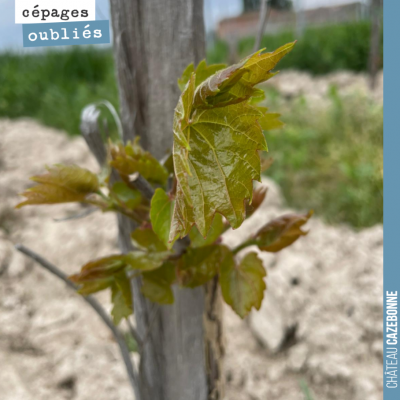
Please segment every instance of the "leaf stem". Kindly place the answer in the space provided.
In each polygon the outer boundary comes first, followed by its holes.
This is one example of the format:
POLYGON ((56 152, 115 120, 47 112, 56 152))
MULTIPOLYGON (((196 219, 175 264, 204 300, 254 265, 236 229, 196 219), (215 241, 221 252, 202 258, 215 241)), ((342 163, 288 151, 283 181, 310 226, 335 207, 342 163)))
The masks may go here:
POLYGON ((258 244, 256 243, 258 242, 254 239, 249 239, 240 245, 231 250, 234 255, 235 254, 236 254, 245 248, 250 246, 258 244))

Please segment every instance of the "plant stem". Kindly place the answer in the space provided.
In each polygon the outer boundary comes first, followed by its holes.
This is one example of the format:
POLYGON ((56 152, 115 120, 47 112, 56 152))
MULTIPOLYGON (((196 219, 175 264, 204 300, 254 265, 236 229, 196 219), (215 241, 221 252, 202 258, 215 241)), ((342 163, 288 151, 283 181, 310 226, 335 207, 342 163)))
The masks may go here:
POLYGON ((233 249, 232 250, 233 254, 237 254, 239 252, 243 249, 250 246, 258 244, 256 243, 258 242, 254 239, 250 239, 238 246, 233 249))
MULTIPOLYGON (((135 400, 140 400, 138 376, 134 368, 131 360, 129 351, 124 338, 118 328, 114 324, 98 301, 94 297, 90 296, 82 296, 84 300, 88 303, 99 316, 111 331, 119 346, 122 357, 125 365, 129 380, 135 396, 135 400)), ((79 287, 68 279, 67 275, 62 272, 55 266, 38 254, 26 247, 20 244, 18 244, 14 247, 19 251, 35 261, 44 268, 64 282, 72 289, 76 291, 79 287)))

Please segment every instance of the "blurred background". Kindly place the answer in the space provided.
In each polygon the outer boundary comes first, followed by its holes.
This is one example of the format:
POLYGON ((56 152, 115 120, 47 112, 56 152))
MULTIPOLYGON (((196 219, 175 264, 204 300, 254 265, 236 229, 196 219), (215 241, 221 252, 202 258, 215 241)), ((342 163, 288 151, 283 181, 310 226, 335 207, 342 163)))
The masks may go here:
MULTIPOLYGON (((330 400, 381 400, 382 290, 383 149, 382 0, 270 0, 262 7, 263 0, 204 0, 208 63, 233 63, 252 53, 259 35, 260 46, 270 51, 290 41, 297 40, 296 48, 278 64, 280 73, 262 86, 266 95, 265 105, 273 112, 281 113, 285 128, 267 133, 268 157, 274 160, 263 181, 270 187, 263 213, 269 217, 287 210, 313 209, 316 215, 308 237, 278 256, 264 255, 269 272, 267 297, 260 313, 243 323, 227 310, 227 364, 228 400, 330 400), (260 30, 260 12, 265 25, 260 30)), ((86 105, 104 99, 119 109, 112 49, 107 46, 23 50, 21 25, 14 25, 14 0, 1 0, 0 8, 0 365, 10 365, 9 369, 0 368, 0 399, 94 399, 91 387, 102 387, 96 399, 129 399, 129 391, 119 357, 107 333, 90 311, 79 312, 81 301, 41 272, 32 272, 33 264, 11 250, 13 241, 23 241, 71 272, 87 260, 112 251, 116 235, 114 219, 107 216, 89 216, 84 223, 75 221, 55 225, 53 219, 76 213, 76 208, 25 209, 16 213, 12 208, 18 201, 18 195, 27 185, 27 177, 41 171, 44 163, 71 162, 96 169, 96 165, 79 136, 80 113, 86 105), (43 377, 43 370, 55 376, 51 383, 43 377), (86 244, 85 250, 75 251, 83 240, 86 244), (93 318, 86 328, 83 322, 93 318)), ((108 0, 96 0, 97 19, 109 19, 108 0)), ((113 118, 105 108, 103 115, 109 130, 114 130, 113 118)))
MULTIPOLYGON (((275 0, 269 2, 266 25, 260 46, 272 50, 290 41, 298 40, 295 50, 278 65, 283 73, 269 82, 265 87, 270 109, 282 113, 287 126, 284 130, 269 137, 270 153, 275 162, 269 173, 281 186, 290 205, 314 209, 332 223, 347 223, 357 228, 368 227, 382 221, 382 75, 379 71, 382 67, 382 32, 381 23, 379 30, 378 52, 371 67, 371 9, 369 1, 355 2, 335 0, 275 0)), ((99 99, 108 99, 118 110, 118 97, 111 48, 70 47, 66 49, 23 51, 21 26, 13 23, 13 0, 3 0, 0 26, 0 116, 10 118, 31 117, 46 125, 64 130, 69 135, 79 135, 80 112, 85 105, 99 99)), ((204 9, 207 43, 207 58, 209 63, 232 63, 252 53, 258 28, 260 0, 205 0, 204 9)), ((106 0, 97 1, 97 19, 109 18, 108 4, 106 0)))

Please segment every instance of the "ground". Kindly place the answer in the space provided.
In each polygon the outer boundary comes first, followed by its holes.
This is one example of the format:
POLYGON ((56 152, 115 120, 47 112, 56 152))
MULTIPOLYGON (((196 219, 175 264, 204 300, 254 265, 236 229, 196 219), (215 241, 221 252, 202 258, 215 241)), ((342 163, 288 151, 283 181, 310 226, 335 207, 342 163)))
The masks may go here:
MULTIPOLYGON (((81 206, 67 205, 44 207, 27 207, 19 211, 12 209, 19 200, 18 194, 30 185, 27 177, 43 171, 43 164, 74 163, 96 170, 96 164, 81 138, 70 139, 59 132, 25 119, 14 121, 2 119, 0 126, 0 400, 47 400, 62 399, 85 400, 124 400, 132 397, 118 349, 109 331, 82 299, 63 284, 31 261, 14 250, 13 244, 21 243, 40 253, 67 273, 75 272, 85 261, 117 251, 115 215, 95 213, 83 220, 55 221, 60 218, 81 212, 81 206)), ((227 400, 300 400, 306 398, 300 387, 300 382, 306 383, 315 400, 382 400, 382 293, 383 231, 380 225, 357 232, 345 226, 333 227, 324 224, 316 215, 307 227, 311 232, 291 247, 276 255, 260 254, 268 271, 266 296, 261 310, 242 322, 227 306, 224 311, 226 346, 225 368, 227 400)), ((223 241, 233 246, 271 217, 285 213, 279 187, 270 180, 265 180, 269 190, 266 202, 240 230, 228 233, 223 241)), ((102 293, 98 298, 110 310, 108 296, 102 293)))

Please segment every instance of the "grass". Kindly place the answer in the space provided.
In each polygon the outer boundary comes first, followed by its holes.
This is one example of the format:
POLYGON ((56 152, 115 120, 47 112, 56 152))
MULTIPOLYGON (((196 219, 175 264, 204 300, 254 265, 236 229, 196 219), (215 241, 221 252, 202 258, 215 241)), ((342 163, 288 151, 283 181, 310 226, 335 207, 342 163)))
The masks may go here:
POLYGON ((304 379, 301 379, 299 383, 301 390, 304 396, 304 400, 314 400, 313 396, 312 395, 311 391, 307 383, 304 379))
MULTIPOLYGON (((296 46, 290 54, 283 58, 279 65, 279 70, 288 69, 294 69, 307 71, 313 74, 324 74, 343 69, 357 72, 368 71, 369 54, 370 44, 369 40, 371 27, 368 21, 357 22, 335 25, 329 25, 318 27, 311 27, 306 29, 302 37, 296 38, 294 31, 283 32, 273 35, 265 35, 262 40, 261 44, 261 48, 266 47, 268 51, 272 51, 277 48, 287 43, 298 39, 296 46)), ((240 40, 238 44, 238 52, 241 58, 253 53, 254 37, 248 37, 240 40)), ((380 65, 382 68, 383 52, 383 34, 381 30, 380 65)), ((222 48, 223 43, 218 43, 219 48, 222 48)))
POLYGON ((312 109, 303 97, 285 104, 274 90, 267 90, 267 102, 272 110, 279 110, 283 115, 282 120, 287 124, 282 130, 268 132, 267 138, 270 154, 275 161, 266 173, 280 184, 289 206, 298 209, 313 209, 317 214, 323 216, 330 224, 346 223, 358 228, 367 227, 383 221, 383 110, 381 105, 377 105, 367 98, 360 96, 340 98, 335 87, 332 87, 329 96, 330 104, 327 109, 312 109))
MULTIPOLYGON (((305 100, 283 101, 279 94, 270 89, 267 92, 267 103, 271 110, 282 112, 286 126, 283 130, 269 132, 267 138, 271 156, 276 160, 268 172, 281 186, 289 205, 298 209, 313 209, 331 223, 347 223, 357 228, 369 226, 382 221, 382 109, 364 98, 351 98, 341 99, 333 88, 330 95, 331 106, 325 111, 314 111, 305 100)), ((0 117, 16 118, 21 117, 32 117, 46 125, 61 129, 72 135, 79 134, 80 113, 85 105, 107 98, 118 110, 118 97, 111 50, 97 50, 90 48, 74 47, 70 50, 20 56, 9 54, 0 55, 0 117)), ((210 55, 210 62, 217 62, 217 55, 227 50, 222 42, 215 53, 210 55)), ((110 127, 114 126, 111 117, 105 112, 110 127)))
POLYGON ((71 50, 63 51, 50 51, 44 54, 30 54, 26 55, 4 54, 0 55, 0 117, 16 118, 21 116, 34 118, 46 125, 65 130, 72 135, 79 134, 79 125, 81 109, 88 104, 103 99, 107 99, 117 107, 118 92, 115 80, 112 54, 110 50, 99 50, 74 46, 71 50))

